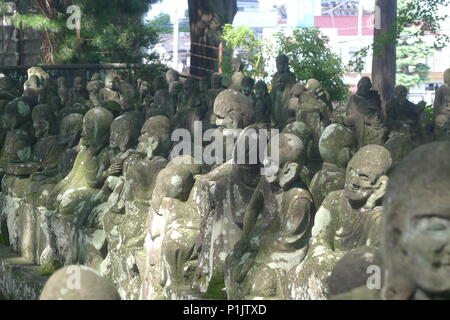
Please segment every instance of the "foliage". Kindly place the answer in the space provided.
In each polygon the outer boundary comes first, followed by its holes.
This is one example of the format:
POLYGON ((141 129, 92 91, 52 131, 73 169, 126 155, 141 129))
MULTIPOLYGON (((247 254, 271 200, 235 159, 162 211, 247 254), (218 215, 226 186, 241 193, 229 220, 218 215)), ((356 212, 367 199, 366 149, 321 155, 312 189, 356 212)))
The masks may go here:
POLYGON ((449 37, 441 32, 441 23, 447 19, 447 15, 442 14, 442 7, 450 5, 449 4, 448 0, 398 0, 397 27, 397 39, 399 39, 406 29, 412 26, 416 27, 410 36, 417 38, 419 38, 427 34, 431 34, 434 35, 435 39, 434 45, 436 49, 444 48, 449 39, 449 37))
POLYGON ((416 31, 415 28, 406 28, 404 31, 397 47, 397 85, 403 85, 409 88, 418 86, 423 83, 429 80, 428 74, 431 68, 422 61, 433 54, 433 51, 422 39, 413 37, 416 31))
MULTIPOLYGON (((264 45, 262 40, 256 37, 255 33, 247 26, 234 26, 230 24, 225 24, 222 37, 225 42, 226 48, 228 53, 232 53, 236 52, 238 57, 242 59, 246 67, 245 73, 255 78, 264 78, 268 75, 265 70, 265 60, 263 55, 264 49, 264 45)), ((223 68, 225 73, 231 73, 231 56, 226 56, 224 59, 224 64, 223 68)))
POLYGON ((145 59, 152 59, 143 49, 148 48, 157 42, 158 37, 156 31, 149 24, 145 24, 141 18, 148 10, 149 5, 160 0, 53 0, 27 0, 21 2, 20 12, 13 17, 13 24, 18 27, 21 23, 24 29, 31 29, 43 32, 44 38, 41 50, 43 64, 63 63, 107 63, 111 62, 138 63, 145 59), (75 30, 69 30, 66 26, 66 22, 70 15, 66 11, 69 5, 78 5, 81 10, 81 38, 83 39, 81 49, 81 60, 78 56, 78 50, 75 30))
POLYGON ((317 29, 304 29, 298 28, 293 30, 292 35, 286 35, 282 33, 276 34, 278 54, 282 53, 286 55, 290 58, 290 64, 299 81, 304 82, 310 79, 315 79, 321 82, 322 85, 330 94, 332 101, 340 102, 348 99, 348 87, 344 84, 343 77, 345 70, 341 58, 332 52, 327 46, 328 39, 317 29))
MULTIPOLYGON (((156 17, 149 21, 149 25, 154 28, 157 33, 160 34, 169 34, 173 33, 173 26, 170 17, 170 15, 166 13, 160 13, 160 14, 156 16, 156 17)), ((187 20, 181 20, 180 23, 179 31, 182 32, 189 32, 190 30, 189 23, 188 25, 187 20)))

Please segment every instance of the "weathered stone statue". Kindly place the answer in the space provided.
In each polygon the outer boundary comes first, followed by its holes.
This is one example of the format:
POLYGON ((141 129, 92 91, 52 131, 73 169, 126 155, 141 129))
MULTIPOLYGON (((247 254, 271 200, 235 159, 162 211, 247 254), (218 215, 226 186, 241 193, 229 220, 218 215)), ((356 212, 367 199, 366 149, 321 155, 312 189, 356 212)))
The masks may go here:
POLYGON ((438 300, 449 299, 450 289, 449 280, 447 276, 447 266, 450 244, 449 230, 450 196, 450 146, 450 142, 438 142, 422 146, 413 151, 396 169, 392 174, 385 197, 381 231, 383 259, 387 270, 386 282, 382 291, 383 299, 395 299, 438 300))
POLYGON ((406 124, 400 123, 396 125, 394 130, 389 134, 389 138, 384 146, 388 149, 391 155, 393 163, 391 167, 394 167, 401 161, 415 148, 415 144, 412 138, 411 128, 406 124))
POLYGON ((241 82, 241 93, 248 97, 253 107, 255 106, 256 101, 256 97, 254 93, 254 90, 255 82, 253 78, 247 76, 243 78, 241 82))
POLYGON ((237 91, 241 91, 241 83, 245 76, 243 72, 244 66, 243 61, 239 58, 234 57, 231 62, 233 75, 232 74, 231 82, 228 89, 232 89, 237 91))
MULTIPOLYGON (((202 247, 199 256, 199 262, 196 272, 195 288, 204 294, 218 298, 225 298, 224 285, 225 259, 241 236, 245 211, 258 184, 261 172, 261 165, 258 161, 254 164, 241 160, 248 159, 249 155, 258 151, 258 140, 250 133, 256 133, 263 128, 256 125, 251 125, 242 130, 238 137, 230 163, 225 164, 198 180, 205 188, 206 195, 202 200, 209 205, 204 214, 204 219, 200 241, 202 247), (242 156, 240 163, 237 158, 242 156), (236 152, 238 148, 242 152, 236 152), (222 171, 228 165, 229 167, 222 171)), ((233 90, 226 90, 219 95, 215 103, 220 102, 221 95, 231 94, 236 95, 233 90)), ((243 99, 248 103, 248 99, 242 95, 243 99)))
POLYGON ((71 107, 73 104, 77 103, 84 104, 88 101, 89 97, 88 92, 86 91, 84 79, 82 77, 78 76, 74 78, 73 83, 73 87, 69 89, 69 95, 68 99, 67 106, 71 107))
POLYGON ((120 297, 116 289, 111 281, 97 273, 94 269, 78 265, 70 265, 59 270, 54 274, 50 278, 45 285, 41 294, 40 300, 120 300, 120 297))
POLYGON ((60 100, 60 102, 62 106, 66 106, 68 102, 69 96, 69 89, 67 88, 66 81, 65 77, 61 77, 63 76, 57 78, 57 86, 58 96, 60 100))
POLYGON ((123 176, 110 178, 105 185, 109 184, 109 188, 113 190, 106 203, 102 204, 97 208, 105 212, 100 212, 99 216, 104 215, 101 221, 108 245, 108 255, 102 263, 101 269, 106 269, 109 276, 120 290, 123 299, 135 299, 139 298, 141 286, 151 275, 147 272, 146 255, 143 246, 151 240, 146 240, 150 206, 151 198, 158 174, 167 164, 166 158, 170 148, 170 132, 171 124, 169 119, 164 116, 155 116, 146 121, 142 129, 137 148, 125 160, 123 166, 123 176))
POLYGON ((99 101, 102 107, 106 107, 113 110, 117 109, 121 110, 121 103, 119 91, 120 89, 120 82, 119 77, 111 73, 107 73, 105 80, 105 87, 100 90, 99 95, 99 101))
POLYGON ((183 89, 183 87, 182 83, 178 81, 175 81, 170 84, 169 89, 170 109, 170 113, 169 115, 171 119, 173 118, 176 113, 179 97, 183 89))
POLYGON ((63 151, 62 146, 58 143, 58 139, 56 135, 56 118, 50 106, 41 104, 36 106, 32 111, 32 118, 35 138, 36 142, 33 148, 32 156, 28 160, 16 161, 9 163, 6 171, 8 175, 2 180, 2 190, 18 198, 22 198, 28 193, 31 181, 29 178, 34 173, 55 169, 58 165, 63 151))
POLYGON ((207 110, 204 119, 204 126, 205 130, 212 127, 215 127, 216 119, 215 115, 213 111, 214 106, 214 102, 218 94, 225 90, 222 85, 222 76, 218 73, 213 73, 211 76, 211 89, 208 90, 206 98, 207 102, 207 110))
MULTIPOLYGON (((287 76, 285 81, 291 85, 289 86, 293 86, 296 82, 296 77, 294 73, 289 70, 289 58, 285 55, 279 55, 276 59, 276 65, 277 71, 274 75, 272 81, 272 93, 275 93, 277 91, 278 81, 280 77, 284 74, 288 75, 287 76)), ((274 101, 273 96, 272 99, 274 101)))
POLYGON ((397 129, 403 125, 401 124, 405 124, 413 128, 410 129, 416 130, 418 123, 419 117, 421 113, 426 105, 427 104, 423 101, 417 105, 411 102, 407 99, 408 93, 408 89, 404 86, 397 86, 395 90, 395 98, 387 103, 387 119, 386 123, 389 130, 393 130, 397 129))
POLYGON ((344 189, 345 183, 345 173, 348 162, 352 157, 355 151, 357 144, 356 138, 351 130, 342 125, 336 124, 332 124, 325 129, 319 141, 319 151, 324 162, 322 168, 314 177, 311 183, 310 190, 313 197, 316 208, 320 208, 324 199, 332 192, 344 189))
MULTIPOLYGON (((320 82, 314 79, 309 79, 307 85, 307 91, 300 97, 297 115, 297 121, 303 121, 313 129, 314 135, 314 145, 317 146, 320 138, 324 130, 330 123, 330 116, 331 106, 326 92, 321 87, 320 82)), ((317 150, 313 150, 313 152, 317 152, 317 150)))
POLYGON ((200 165, 193 164, 193 159, 189 157, 183 157, 172 160, 158 175, 152 198, 152 209, 149 228, 149 235, 151 239, 149 250, 150 266, 159 268, 159 286, 165 290, 161 291, 153 280, 153 295, 160 294, 169 299, 186 298, 186 294, 191 294, 191 285, 193 278, 193 269, 198 251, 198 239, 202 223, 202 217, 197 207, 195 196, 195 181, 194 176, 200 172, 200 165))
POLYGON ((23 98, 26 99, 27 104, 29 104, 30 108, 32 108, 43 101, 43 96, 44 90, 43 81, 39 77, 35 75, 31 75, 28 80, 24 82, 23 98))
POLYGON ((375 145, 369 145, 359 150, 348 164, 344 190, 333 192, 326 197, 316 215, 307 258, 291 274, 289 289, 290 294, 293 299, 324 299, 328 297, 328 283, 330 274, 338 260, 342 258, 348 251, 361 246, 379 246, 379 226, 382 209, 379 204, 385 193, 388 180, 387 174, 391 164, 391 158, 388 150, 381 146, 375 145))
POLYGON ((166 73, 165 75, 167 84, 170 86, 173 82, 179 81, 179 75, 177 71, 173 69, 169 69, 166 73))
POLYGON ((444 85, 437 89, 435 97, 434 106, 434 124, 435 138, 439 140, 448 140, 450 136, 450 68, 444 72, 444 85))
POLYGON ((226 275, 225 279, 228 299, 281 299, 286 298, 285 291, 287 284, 286 274, 302 261, 306 255, 313 219, 313 205, 311 196, 307 191, 298 187, 301 183, 300 176, 304 155, 303 144, 299 138, 290 134, 281 134, 279 138, 280 156, 280 168, 276 174, 262 177, 245 211, 242 236, 226 259, 226 275))
POLYGON ((100 79, 100 75, 97 71, 92 75, 90 83, 89 81, 87 85, 87 90, 89 94, 90 108, 96 107, 101 107, 99 95, 101 89, 104 88, 104 84, 102 80, 100 79))
POLYGON ((359 148, 372 144, 383 145, 386 139, 387 130, 383 123, 381 113, 381 101, 377 91, 371 90, 372 86, 371 80, 367 77, 363 77, 358 84, 358 90, 356 94, 351 97, 347 105, 345 124, 354 130, 358 140, 359 148))
POLYGON ((268 92, 267 85, 264 81, 258 81, 255 86, 255 100, 256 98, 254 110, 255 118, 255 122, 269 122, 271 114, 272 102, 270 96, 268 92))
POLYGON ((112 113, 102 107, 90 109, 86 114, 83 121, 81 148, 75 161, 74 166, 70 173, 54 188, 47 204, 50 209, 55 209, 59 214, 71 216, 79 214, 84 208, 79 206, 83 201, 86 202, 89 198, 99 191, 108 176, 105 172, 109 167, 109 161, 108 150, 105 148, 109 139, 110 133, 110 128, 113 118, 112 113))
POLYGON ((181 112, 186 110, 199 108, 201 105, 201 101, 196 81, 192 78, 188 78, 183 84, 183 90, 180 95, 177 107, 177 113, 181 112))
POLYGON ((33 137, 31 131, 31 111, 27 101, 21 98, 17 98, 6 105, 4 111, 5 116, 3 117, 4 125, 7 130, 6 135, 1 153, 0 170, 4 172, 5 166, 12 161, 28 161, 31 157, 33 137))
POLYGON ((301 96, 306 92, 306 87, 301 84, 297 83, 292 87, 291 92, 291 97, 287 111, 286 118, 287 116, 287 123, 291 123, 296 121, 297 117, 298 110, 301 96))
POLYGON ((148 119, 154 116, 159 115, 164 115, 168 117, 173 117, 175 113, 175 109, 173 109, 170 93, 167 89, 159 89, 155 94, 154 99, 145 113, 145 118, 148 119))
POLYGON ((293 83, 291 83, 291 75, 288 73, 284 73, 277 77, 276 88, 272 95, 273 99, 273 108, 271 113, 272 119, 272 126, 279 129, 283 129, 287 123, 288 119, 288 114, 289 104, 291 97, 291 92, 293 83))

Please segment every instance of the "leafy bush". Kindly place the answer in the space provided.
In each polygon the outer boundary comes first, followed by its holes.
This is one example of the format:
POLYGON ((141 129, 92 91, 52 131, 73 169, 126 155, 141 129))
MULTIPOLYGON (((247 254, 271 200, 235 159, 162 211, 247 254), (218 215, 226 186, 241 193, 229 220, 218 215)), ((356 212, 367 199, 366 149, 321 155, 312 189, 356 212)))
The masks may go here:
POLYGON ((339 102, 345 101, 348 97, 348 86, 344 83, 343 78, 346 70, 340 57, 332 52, 327 46, 328 39, 317 29, 307 29, 297 28, 293 30, 292 35, 287 35, 281 32, 276 35, 276 46, 278 53, 287 55, 290 59, 290 64, 293 71, 296 75, 299 82, 305 82, 310 79, 315 79, 321 82, 322 85, 330 94, 332 101, 339 102))

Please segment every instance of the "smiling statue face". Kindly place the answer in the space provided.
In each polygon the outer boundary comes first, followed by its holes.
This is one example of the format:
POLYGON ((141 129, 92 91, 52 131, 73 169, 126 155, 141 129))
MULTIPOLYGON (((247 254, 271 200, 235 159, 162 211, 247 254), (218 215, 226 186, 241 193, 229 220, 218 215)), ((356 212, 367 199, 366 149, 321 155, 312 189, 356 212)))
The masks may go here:
POLYGON ((372 194, 380 187, 379 179, 385 175, 389 169, 391 164, 391 157, 389 151, 382 146, 374 145, 369 145, 359 150, 350 161, 347 169, 344 193, 347 198, 352 201, 367 201, 372 194))

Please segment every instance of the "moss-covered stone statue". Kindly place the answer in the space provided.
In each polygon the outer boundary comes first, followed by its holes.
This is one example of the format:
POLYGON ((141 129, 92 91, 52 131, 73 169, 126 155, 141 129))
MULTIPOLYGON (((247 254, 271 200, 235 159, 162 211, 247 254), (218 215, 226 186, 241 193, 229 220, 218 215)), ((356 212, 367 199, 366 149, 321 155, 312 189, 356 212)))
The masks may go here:
POLYGON ((33 137, 31 127, 32 126, 31 119, 31 110, 27 100, 18 97, 6 105, 4 110, 3 125, 7 130, 0 156, 0 174, 5 171, 7 165, 12 161, 17 161, 21 162, 30 160, 32 153, 32 149, 33 137))
POLYGON ((105 78, 105 87, 99 91, 99 101, 102 107, 116 111, 117 108, 120 111, 122 109, 121 102, 121 98, 119 93, 120 87, 120 80, 118 76, 112 73, 108 73, 105 78))
POLYGON ((101 107, 99 95, 100 94, 100 90, 104 88, 104 84, 100 77, 100 74, 96 71, 92 76, 90 81, 89 81, 87 85, 87 89, 89 96, 89 103, 88 103, 91 108, 96 107, 101 107))
POLYGON ((434 126, 435 138, 439 140, 450 140, 450 69, 447 69, 444 74, 444 85, 437 89, 435 97, 434 106, 434 126))
POLYGON ((427 104, 423 101, 417 105, 413 103, 407 99, 409 91, 405 86, 397 86, 395 89, 395 98, 387 103, 387 119, 386 124, 389 130, 394 130, 399 128, 404 124, 410 126, 413 130, 417 130, 416 126, 417 127, 420 115, 424 109, 427 104))
POLYGON ((348 162, 355 152, 357 144, 356 138, 351 130, 342 125, 336 124, 332 124, 325 129, 319 141, 319 149, 323 162, 322 168, 314 177, 311 183, 310 190, 313 197, 316 208, 320 207, 324 199, 332 192, 342 190, 345 184, 345 173, 348 162))
POLYGON ((107 148, 105 149, 109 140, 110 132, 110 127, 113 120, 113 115, 106 109, 100 107, 89 110, 86 114, 83 121, 81 148, 75 161, 74 166, 70 173, 55 187, 47 204, 50 209, 55 209, 59 214, 71 216, 79 214, 85 208, 79 204, 85 204, 88 199, 99 191, 108 176, 105 172, 109 167, 110 161, 107 148))
POLYGON ((271 112, 272 122, 272 126, 281 130, 288 124, 289 105, 291 98, 291 92, 293 84, 291 81, 291 77, 289 73, 284 73, 277 77, 276 85, 276 89, 272 89, 272 95, 273 107, 271 112))
POLYGON ((211 76, 211 88, 208 90, 206 98, 207 102, 207 108, 203 123, 203 126, 205 130, 215 126, 216 122, 216 118, 213 110, 214 106, 214 102, 217 96, 225 89, 222 85, 222 78, 221 74, 217 73, 213 73, 211 76))
MULTIPOLYGON (((328 94, 321 86, 320 82, 314 79, 309 79, 306 87, 307 91, 300 96, 297 115, 297 121, 305 122, 309 127, 313 129, 314 135, 314 145, 318 147, 320 137, 325 129, 330 123, 331 104, 329 101, 328 94)), ((317 156, 318 151, 316 147, 312 149, 316 156, 317 156)))
POLYGON ((227 295, 229 299, 281 299, 286 298, 287 276, 288 272, 301 262, 306 255, 313 219, 313 205, 312 198, 308 191, 298 187, 302 185, 300 175, 305 151, 301 140, 296 136, 289 134, 281 134, 279 138, 280 168, 276 174, 262 177, 245 211, 242 236, 226 259, 226 280, 227 295))
POLYGON ((389 137, 387 141, 384 146, 388 149, 391 155, 393 163, 391 167, 394 167, 408 155, 416 146, 414 140, 413 142, 411 127, 404 123, 398 123, 393 131, 390 132, 389 137))
POLYGON ((274 101, 274 94, 277 90, 278 83, 278 79, 284 74, 288 75, 287 76, 287 83, 289 83, 291 87, 292 86, 296 83, 296 76, 291 70, 290 72, 289 59, 286 55, 280 54, 276 59, 276 65, 277 71, 274 75, 272 79, 272 101, 274 101))
POLYGON ((253 107, 255 106, 256 98, 254 92, 254 90, 255 82, 253 78, 247 76, 243 78, 241 82, 241 93, 242 93, 249 98, 253 107))
POLYGON ((232 59, 231 63, 232 71, 233 73, 231 78, 231 82, 228 88, 233 90, 240 91, 241 91, 241 87, 242 81, 243 80, 245 76, 243 71, 244 67, 244 63, 243 63, 242 59, 236 57, 232 59))
POLYGON ((57 86, 57 90, 58 96, 60 100, 61 105, 64 106, 68 105, 69 95, 69 88, 67 88, 66 78, 62 76, 61 76, 56 79, 57 86))
POLYGON ((357 93, 351 97, 347 105, 346 116, 344 123, 355 131, 358 141, 359 148, 372 144, 383 145, 386 139, 387 130, 382 120, 381 101, 380 97, 377 91, 372 90, 372 83, 369 77, 364 77, 359 81, 357 93))
POLYGON ((85 80, 80 76, 76 76, 73 80, 73 87, 69 89, 69 92, 67 106, 74 106, 72 105, 76 103, 85 104, 89 99, 89 95, 86 89, 86 87, 85 80))
POLYGON ((450 295, 450 287, 448 275, 448 258, 450 250, 449 223, 450 201, 450 164, 447 160, 450 155, 450 142, 434 142, 420 147, 411 152, 397 167, 391 175, 384 202, 384 209, 381 226, 381 252, 385 271, 381 293, 366 286, 359 287, 347 293, 337 296, 336 299, 357 300, 375 299, 394 300, 448 300, 450 295))
POLYGON ((39 172, 52 171, 59 165, 63 151, 63 147, 59 142, 56 133, 56 118, 50 106, 41 104, 36 106, 32 111, 32 116, 34 135, 36 142, 34 146, 31 158, 26 161, 17 161, 9 163, 6 170, 8 175, 2 180, 2 190, 7 193, 19 198, 25 197, 29 192, 31 181, 29 177, 39 172))
POLYGON ((172 69, 170 69, 166 72, 165 77, 166 81, 169 86, 174 82, 179 81, 179 74, 176 70, 172 69))
POLYGON ((254 110, 255 118, 255 122, 269 122, 271 114, 272 102, 268 90, 267 85, 264 81, 260 80, 255 85, 255 100, 256 98, 254 110))
POLYGON ((381 201, 386 191, 388 179, 387 174, 391 164, 391 158, 388 150, 381 146, 375 145, 369 145, 359 150, 348 164, 344 190, 333 192, 327 196, 316 214, 308 255, 302 264, 297 267, 291 274, 289 290, 292 299, 324 299, 328 297, 328 283, 330 274, 338 260, 342 258, 347 252, 360 246, 379 246, 379 226, 382 212, 381 201))

